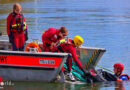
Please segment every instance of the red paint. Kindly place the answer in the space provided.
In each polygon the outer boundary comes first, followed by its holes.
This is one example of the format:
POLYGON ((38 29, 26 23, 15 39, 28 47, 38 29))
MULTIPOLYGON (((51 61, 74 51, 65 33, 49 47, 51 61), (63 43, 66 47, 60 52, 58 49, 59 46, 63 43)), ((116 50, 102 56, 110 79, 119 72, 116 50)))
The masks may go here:
POLYGON ((0 62, 0 66, 1 64, 4 65, 13 65, 28 66, 37 66, 52 67, 58 67, 60 64, 62 60, 62 58, 58 58, 48 57, 39 57, 25 56, 20 56, 6 55, 0 55, 0 57, 6 57, 6 61, 5 59, 6 62, 1 62, 1 59, 0 62), (48 64, 40 64, 40 60, 45 60, 43 61, 47 60, 49 61, 53 61, 56 63, 48 64))
POLYGON ((3 80, 3 79, 0 75, 0 82, 4 81, 3 80))

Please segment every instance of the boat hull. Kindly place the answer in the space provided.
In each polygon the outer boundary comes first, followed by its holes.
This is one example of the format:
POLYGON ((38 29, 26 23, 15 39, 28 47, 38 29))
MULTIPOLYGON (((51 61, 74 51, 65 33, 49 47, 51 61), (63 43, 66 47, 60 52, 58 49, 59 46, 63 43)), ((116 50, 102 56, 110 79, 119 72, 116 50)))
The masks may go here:
MULTIPOLYGON (((11 46, 9 42, 4 40, 0 40, 0 76, 2 76, 4 80, 21 81, 42 81, 49 82, 53 81, 57 79, 56 77, 59 75, 62 77, 60 81, 59 79, 58 81, 63 82, 65 81, 64 75, 60 73, 60 72, 62 68, 64 63, 68 56, 68 53, 62 53, 44 52, 39 52, 37 53, 29 52, 11 51, 11 46)), ((102 48, 80 47, 82 48, 76 48, 76 52, 78 57, 82 64, 84 69, 88 69, 91 65, 95 67, 96 67, 97 64, 106 50, 102 48)), ((39 43, 39 46, 42 47, 42 43, 39 43)))
POLYGON ((1 49, 0 54, 0 76, 2 76, 3 80, 21 81, 42 81, 49 82, 54 81, 54 80, 61 70, 62 67, 64 63, 67 58, 68 54, 66 53, 32 53, 26 52, 10 51, 2 51, 1 49))

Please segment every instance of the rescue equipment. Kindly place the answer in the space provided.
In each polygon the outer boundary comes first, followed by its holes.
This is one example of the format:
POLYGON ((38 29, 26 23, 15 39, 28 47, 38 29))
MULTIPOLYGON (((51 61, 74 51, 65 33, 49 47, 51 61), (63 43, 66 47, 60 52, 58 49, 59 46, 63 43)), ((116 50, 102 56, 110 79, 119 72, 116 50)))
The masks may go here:
POLYGON ((25 50, 27 52, 41 52, 41 49, 38 44, 38 39, 33 39, 33 42, 30 42, 30 43, 26 45, 25 50))
POLYGON ((27 25, 25 21, 22 19, 24 19, 23 14, 20 14, 20 16, 18 16, 14 13, 12 13, 13 18, 12 18, 10 23, 11 31, 15 31, 20 32, 25 31, 27 29, 27 25))
POLYGON ((130 77, 126 74, 121 74, 119 77, 120 79, 124 81, 125 80, 130 80, 130 77))

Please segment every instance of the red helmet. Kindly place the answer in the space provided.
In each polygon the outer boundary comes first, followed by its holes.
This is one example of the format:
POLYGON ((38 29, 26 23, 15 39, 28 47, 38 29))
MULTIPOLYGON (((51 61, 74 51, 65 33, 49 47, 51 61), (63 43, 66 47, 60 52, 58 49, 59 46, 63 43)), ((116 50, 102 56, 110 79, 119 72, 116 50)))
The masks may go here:
POLYGON ((124 65, 120 63, 115 63, 114 66, 114 68, 118 69, 118 72, 122 72, 124 69, 124 65))

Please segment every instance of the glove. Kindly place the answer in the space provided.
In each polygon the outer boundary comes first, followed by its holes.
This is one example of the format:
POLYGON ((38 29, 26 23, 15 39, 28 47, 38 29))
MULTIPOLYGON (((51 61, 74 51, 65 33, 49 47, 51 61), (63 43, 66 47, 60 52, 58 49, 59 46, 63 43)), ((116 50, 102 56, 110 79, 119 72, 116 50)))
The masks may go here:
POLYGON ((28 32, 26 32, 25 35, 25 41, 29 40, 28 39, 28 32))
POLYGON ((9 43, 13 43, 13 36, 11 35, 9 35, 9 43))
POLYGON ((51 51, 52 50, 54 46, 55 43, 53 41, 51 45, 50 46, 51 51))

